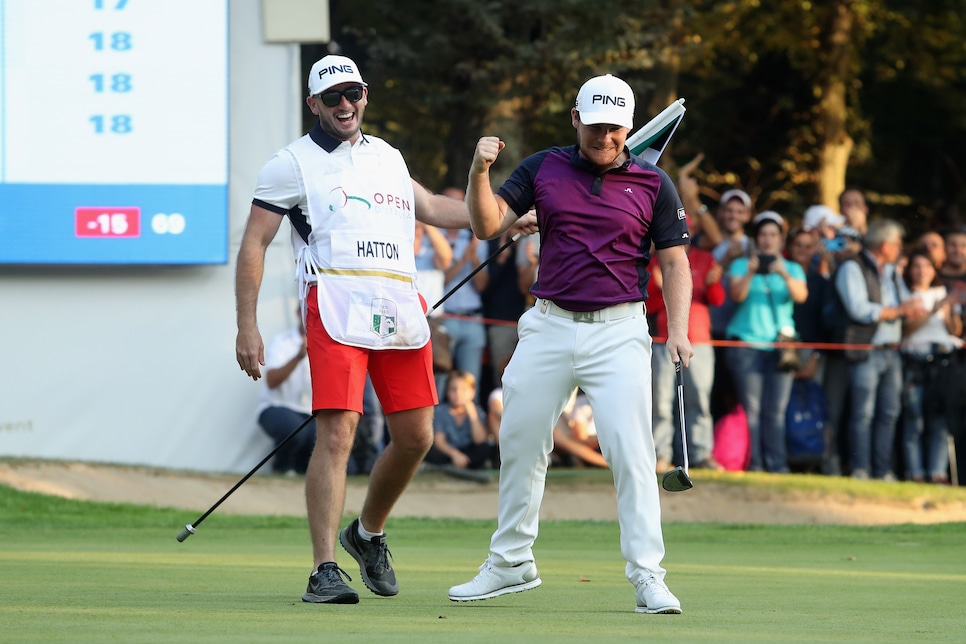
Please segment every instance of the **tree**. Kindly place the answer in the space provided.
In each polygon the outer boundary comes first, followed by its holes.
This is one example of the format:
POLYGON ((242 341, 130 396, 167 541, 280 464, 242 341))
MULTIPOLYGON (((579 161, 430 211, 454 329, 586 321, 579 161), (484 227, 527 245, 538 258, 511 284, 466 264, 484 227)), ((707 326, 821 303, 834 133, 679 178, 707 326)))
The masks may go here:
MULTIPOLYGON (((913 106, 909 98, 937 99, 930 107, 938 122, 950 124, 959 121, 953 108, 966 100, 963 84, 965 1, 903 2, 896 0, 836 0, 825 3, 778 0, 766 4, 753 0, 694 3, 692 18, 684 27, 690 31, 692 46, 682 52, 682 94, 695 97, 688 124, 710 148, 708 182, 723 186, 737 179, 749 192, 760 195, 759 206, 780 206, 799 212, 810 203, 822 202, 837 209, 837 196, 846 183, 862 182, 885 209, 922 200, 920 182, 906 182, 896 157, 906 156, 904 148, 922 149, 915 141, 923 105, 913 106), (897 97, 903 109, 895 110, 897 97)), ((962 193, 962 149, 937 142, 947 167, 946 177, 960 176, 958 194, 962 193)), ((951 142, 965 133, 961 123, 946 134, 951 142)))
POLYGON ((491 1, 453 0, 359 0, 353 4, 332 0, 333 30, 340 47, 362 65, 374 99, 366 114, 367 130, 383 136, 403 150, 415 176, 432 188, 463 184, 477 138, 484 133, 498 135, 509 143, 493 175, 498 182, 526 154, 548 146, 574 140, 568 115, 577 87, 591 75, 608 72, 623 76, 638 92, 637 123, 682 95, 689 112, 662 164, 670 166, 700 150, 707 153, 701 177, 707 197, 717 197, 724 188, 739 185, 755 196, 758 208, 776 207, 793 216, 815 201, 836 207, 835 198, 847 182, 861 184, 884 213, 905 215, 914 203, 924 221, 942 204, 963 200, 966 171, 962 150, 966 147, 966 49, 966 0, 831 0, 821 3, 810 0, 654 0, 643 2, 556 0, 491 1))
POLYGON ((629 7, 617 0, 588 3, 578 0, 532 0, 528 2, 479 2, 471 0, 406 0, 392 3, 367 0, 350 4, 333 2, 333 24, 346 53, 363 63, 373 100, 366 117, 369 128, 385 136, 404 151, 414 173, 432 187, 464 184, 476 141, 483 133, 494 133, 509 141, 498 171, 511 169, 522 157, 548 145, 569 143, 574 138, 568 115, 578 87, 587 77, 607 71, 630 79, 656 64, 652 51, 660 51, 669 32, 664 26, 671 9, 654 0, 629 7), (366 27, 355 27, 349 20, 364 14, 366 27))

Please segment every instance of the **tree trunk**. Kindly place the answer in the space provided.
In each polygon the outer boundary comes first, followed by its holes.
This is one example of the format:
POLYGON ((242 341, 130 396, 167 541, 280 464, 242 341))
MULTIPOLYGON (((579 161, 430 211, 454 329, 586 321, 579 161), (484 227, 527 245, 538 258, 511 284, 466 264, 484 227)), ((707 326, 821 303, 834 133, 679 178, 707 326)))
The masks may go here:
POLYGON ((675 50, 668 50, 653 67, 652 74, 654 85, 649 102, 646 106, 638 106, 635 121, 638 126, 645 124, 649 119, 655 116, 678 98, 678 80, 680 64, 680 56, 675 50))
POLYGON ((819 149, 816 182, 817 201, 838 211, 838 197, 844 189, 848 162, 853 146, 853 141, 846 129, 846 81, 851 69, 851 54, 850 41, 854 16, 849 2, 838 2, 836 7, 827 41, 827 77, 821 88, 821 100, 818 107, 817 128, 819 149))
MULTIPOLYGON (((679 98, 678 91, 678 81, 680 65, 680 56, 674 49, 667 49, 660 57, 654 68, 654 88, 646 112, 642 112, 642 106, 638 106, 635 117, 635 127, 641 127, 679 98)), ((667 170, 675 165, 671 153, 674 141, 672 137, 658 164, 667 170)))

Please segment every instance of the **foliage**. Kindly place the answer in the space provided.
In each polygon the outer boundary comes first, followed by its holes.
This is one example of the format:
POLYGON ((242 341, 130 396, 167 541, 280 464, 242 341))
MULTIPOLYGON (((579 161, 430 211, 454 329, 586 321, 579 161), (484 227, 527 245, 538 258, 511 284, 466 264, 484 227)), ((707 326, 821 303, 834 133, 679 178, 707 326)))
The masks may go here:
POLYGON ((845 0, 824 3, 790 0, 762 3, 755 0, 694 2, 694 19, 687 24, 693 44, 682 59, 681 94, 689 97, 688 133, 690 138, 678 151, 706 150, 708 159, 705 183, 718 191, 737 183, 757 198, 758 209, 778 207, 797 215, 814 200, 817 176, 821 169, 817 148, 823 136, 823 100, 835 81, 844 83, 846 103, 845 127, 854 144, 846 182, 871 190, 870 199, 881 213, 908 220, 911 214, 905 205, 963 198, 965 164, 955 139, 920 141, 924 110, 932 110, 931 124, 961 124, 944 130, 966 136, 959 114, 966 95, 962 81, 964 49, 963 16, 966 4, 961 0, 934 3, 845 0), (844 65, 836 68, 830 58, 830 30, 838 10, 851 15, 844 65), (903 171, 922 163, 922 154, 942 157, 945 168, 930 163, 931 181, 914 180, 903 171), (881 98, 902 98, 903 110, 894 110, 895 102, 881 98))
POLYGON ((350 4, 332 3, 348 12, 344 16, 336 9, 333 22, 345 21, 338 38, 346 53, 363 61, 373 100, 366 115, 370 130, 383 135, 403 150, 416 174, 433 187, 464 182, 476 140, 496 123, 521 133, 514 146, 521 156, 552 144, 568 143, 574 138, 569 113, 577 88, 587 77, 607 71, 632 79, 636 71, 652 67, 668 33, 663 25, 668 11, 659 2, 649 1, 628 6, 618 0, 589 3, 572 0, 534 0, 527 2, 477 2, 470 0, 412 0, 396 3, 369 0, 350 4), (365 27, 349 21, 357 15, 366 15, 365 27))
POLYGON ((881 210, 899 212, 913 230, 928 228, 943 229, 957 224, 955 209, 966 206, 966 100, 966 3, 962 0, 938 0, 926 3, 889 2, 900 10, 889 10, 888 18, 870 40, 867 70, 859 77, 867 104, 880 107, 871 114, 869 148, 863 165, 856 168, 855 177, 858 182, 876 187, 881 193, 881 210), (876 185, 878 177, 893 181, 898 188, 890 191, 888 185, 876 185))
POLYGON ((837 141, 834 97, 841 92, 845 132, 851 154, 845 181, 867 189, 875 211, 911 222, 910 230, 935 224, 935 213, 945 205, 966 201, 966 78, 966 0, 833 0, 825 3, 812 0, 649 0, 642 2, 555 0, 498 1, 446 0, 362 0, 353 3, 331 0, 336 45, 362 64, 373 98, 366 115, 367 128, 402 149, 415 176, 434 189, 463 184, 477 137, 494 133, 507 140, 506 167, 540 148, 574 140, 568 112, 577 88, 590 75, 607 72, 625 77, 638 92, 637 123, 664 105, 665 97, 685 96, 688 114, 664 162, 669 168, 703 150, 707 157, 698 174, 707 199, 713 202, 724 188, 739 184, 756 198, 757 208, 781 208, 794 218, 815 199, 819 179, 828 169, 820 150, 830 140, 837 141), (848 27, 845 41, 834 42, 835 25, 848 27))

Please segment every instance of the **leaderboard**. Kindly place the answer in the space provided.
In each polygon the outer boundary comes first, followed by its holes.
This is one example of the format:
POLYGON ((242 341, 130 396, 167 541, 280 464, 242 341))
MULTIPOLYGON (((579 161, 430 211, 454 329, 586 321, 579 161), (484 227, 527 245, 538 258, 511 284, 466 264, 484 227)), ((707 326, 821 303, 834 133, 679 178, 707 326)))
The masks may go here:
POLYGON ((0 0, 0 264, 206 264, 227 262, 228 230, 227 194, 228 160, 228 0, 0 0))

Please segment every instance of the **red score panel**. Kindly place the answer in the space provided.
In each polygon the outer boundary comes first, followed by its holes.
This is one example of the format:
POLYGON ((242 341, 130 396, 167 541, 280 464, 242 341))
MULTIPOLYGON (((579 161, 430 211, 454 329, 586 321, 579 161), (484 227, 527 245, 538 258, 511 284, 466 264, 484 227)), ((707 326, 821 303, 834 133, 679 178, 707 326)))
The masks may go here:
POLYGON ((88 207, 84 206, 75 208, 75 236, 90 238, 131 238, 140 236, 140 207, 88 207))

